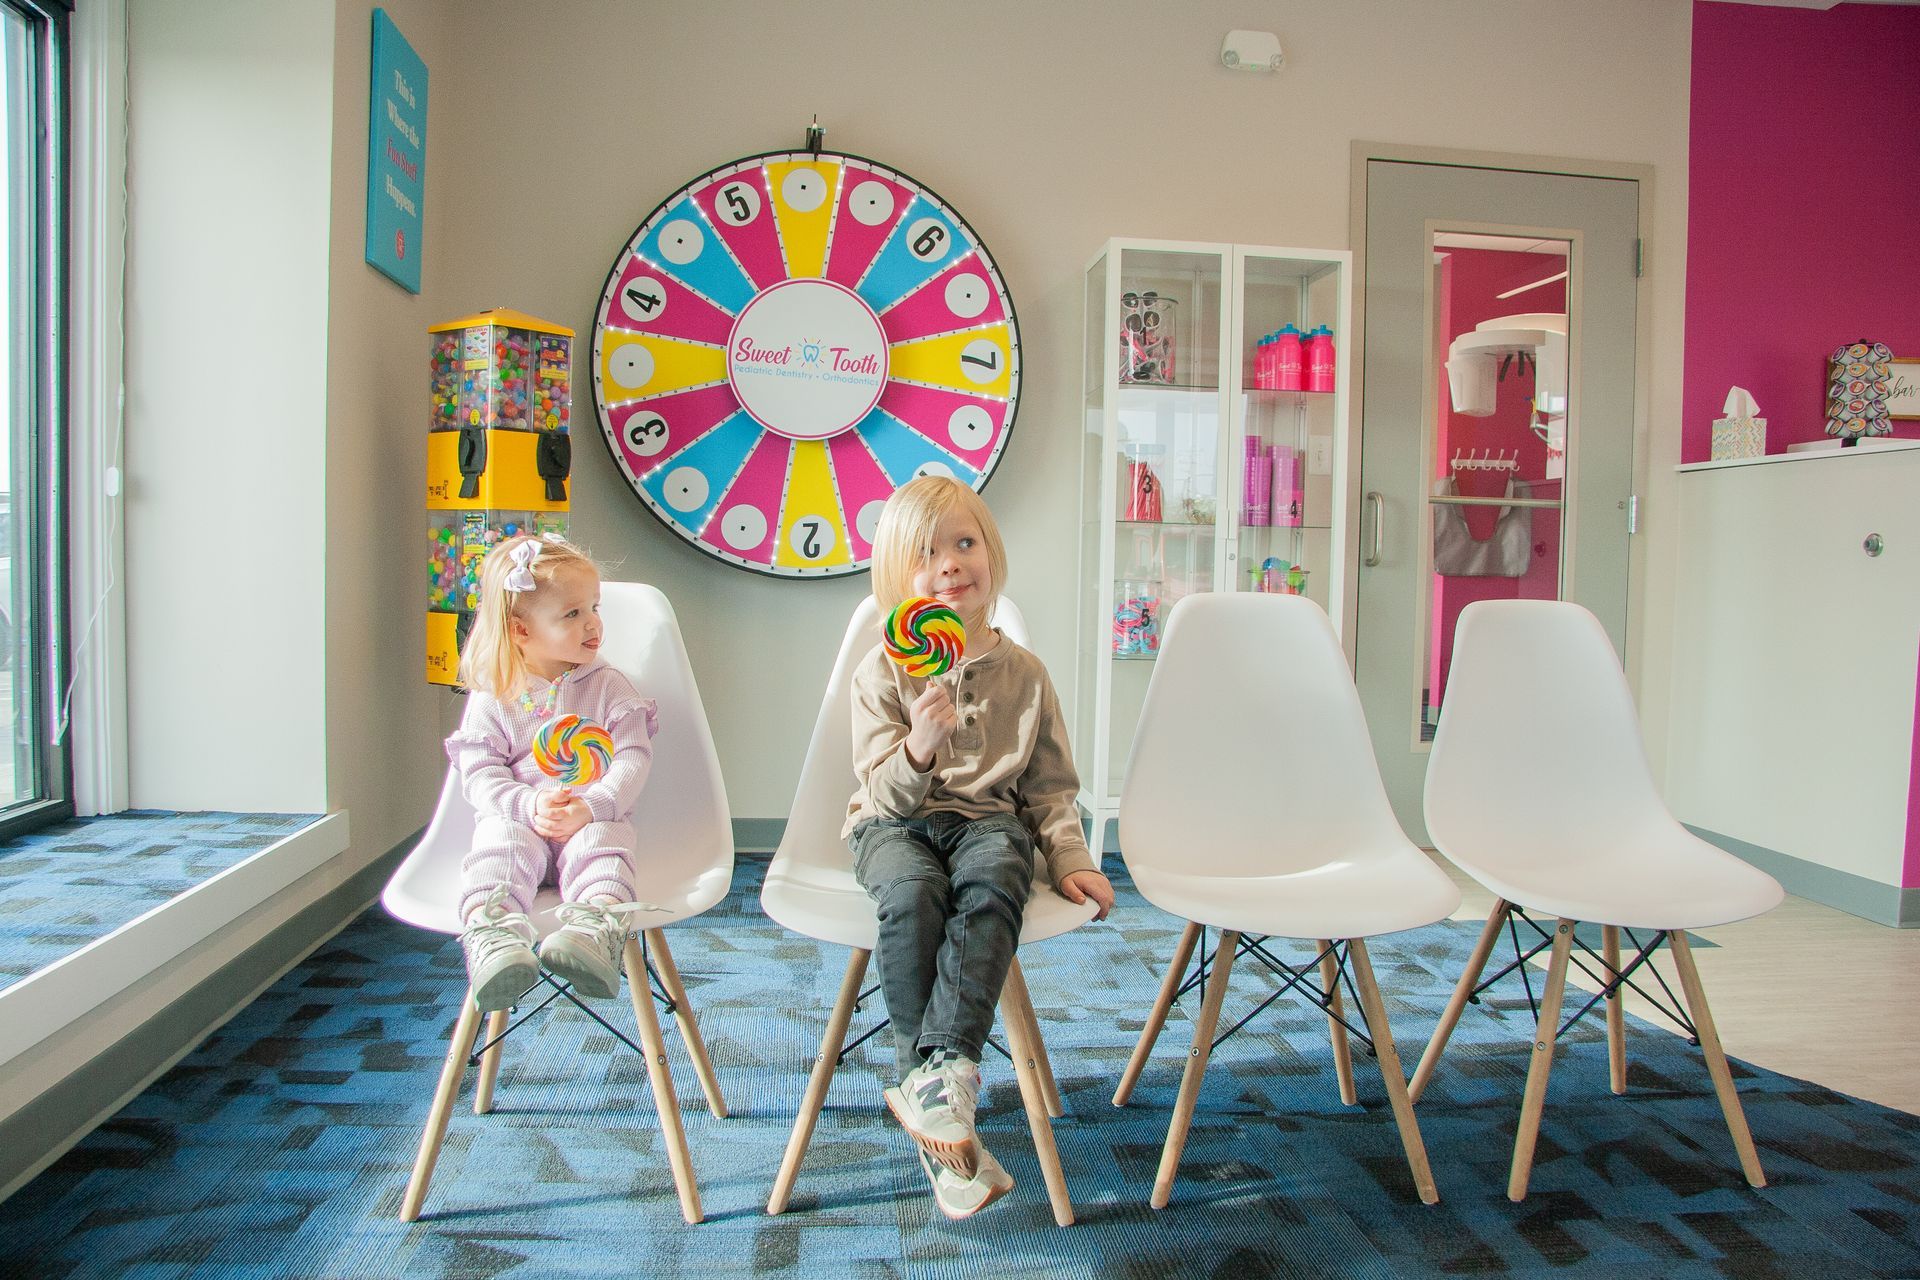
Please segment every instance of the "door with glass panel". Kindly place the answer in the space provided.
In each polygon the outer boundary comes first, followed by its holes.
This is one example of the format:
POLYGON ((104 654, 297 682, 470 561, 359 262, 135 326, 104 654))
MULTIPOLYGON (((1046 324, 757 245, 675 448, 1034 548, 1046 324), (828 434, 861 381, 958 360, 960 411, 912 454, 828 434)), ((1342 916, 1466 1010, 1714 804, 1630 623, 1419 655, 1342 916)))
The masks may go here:
POLYGON ((1425 841, 1421 806, 1428 746, 1443 707, 1455 624, 1462 609, 1478 599, 1573 599, 1594 612, 1624 654, 1635 393, 1638 183, 1630 180, 1374 160, 1368 170, 1360 528, 1355 673, 1390 797, 1408 834, 1425 841))

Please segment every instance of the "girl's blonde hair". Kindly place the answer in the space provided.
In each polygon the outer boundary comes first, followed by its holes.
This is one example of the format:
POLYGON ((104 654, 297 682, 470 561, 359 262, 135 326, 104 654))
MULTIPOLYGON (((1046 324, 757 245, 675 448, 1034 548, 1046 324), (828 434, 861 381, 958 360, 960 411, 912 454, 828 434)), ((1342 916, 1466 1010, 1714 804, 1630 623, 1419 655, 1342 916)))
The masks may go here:
POLYGON ((462 684, 505 700, 515 698, 525 689, 528 673, 527 663, 512 638, 509 619, 525 615, 527 608, 567 569, 580 566, 600 576, 600 568, 582 549, 554 535, 518 535, 501 541, 487 554, 481 565, 479 599, 471 630, 460 651, 459 678, 462 684), (537 547, 537 554, 529 567, 535 583, 532 589, 516 591, 507 586, 507 578, 514 570, 513 549, 531 543, 537 547))
POLYGON ((956 508, 973 518, 979 526, 986 547, 992 581, 987 611, 990 616, 1007 577, 1007 560, 1003 540, 989 508, 975 491, 949 476, 923 476, 897 489, 884 506, 874 537, 871 565, 874 597, 883 615, 914 593, 911 577, 930 557, 938 524, 956 508))

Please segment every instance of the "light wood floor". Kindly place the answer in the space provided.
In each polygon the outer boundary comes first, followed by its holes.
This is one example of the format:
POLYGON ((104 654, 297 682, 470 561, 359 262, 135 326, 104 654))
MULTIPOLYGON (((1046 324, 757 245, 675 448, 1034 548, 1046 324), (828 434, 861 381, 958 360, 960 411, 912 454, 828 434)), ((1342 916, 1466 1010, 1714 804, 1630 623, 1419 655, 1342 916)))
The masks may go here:
MULTIPOLYGON (((1696 932, 1717 946, 1693 950, 1714 1020, 1727 1055, 1909 1113, 1920 1114, 1920 929, 1893 929, 1791 895, 1781 906, 1757 919, 1696 932)), ((1464 900, 1454 919, 1484 922, 1495 899, 1443 859, 1436 859, 1461 887, 1464 900)), ((1649 1024, 1677 1035, 1670 1022, 1645 1008, 1640 997, 1629 991, 1627 1009, 1647 1021, 1628 1030, 1629 1059, 1634 1035, 1649 1024)), ((1653 961, 1676 993, 1681 989, 1664 946, 1653 961)), ((1596 989, 1582 974, 1572 970, 1568 983, 1596 989)), ((1495 953, 1496 965, 1512 953, 1505 941, 1495 953)), ((1534 962, 1544 969, 1544 954, 1534 962)))

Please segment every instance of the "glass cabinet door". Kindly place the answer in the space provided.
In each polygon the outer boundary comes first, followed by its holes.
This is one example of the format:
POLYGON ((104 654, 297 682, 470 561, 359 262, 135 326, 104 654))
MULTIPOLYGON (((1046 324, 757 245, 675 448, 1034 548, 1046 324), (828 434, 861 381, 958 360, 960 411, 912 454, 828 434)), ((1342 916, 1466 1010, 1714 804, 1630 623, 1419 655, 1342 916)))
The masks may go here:
POLYGON ((1167 613, 1187 594, 1221 589, 1304 593, 1336 612, 1343 584, 1333 534, 1344 522, 1344 496, 1335 474, 1346 449, 1346 371, 1340 365, 1349 318, 1348 254, 1184 242, 1115 240, 1090 263, 1086 276, 1079 600, 1074 751, 1082 782, 1081 803, 1095 819, 1097 840, 1117 810, 1120 789, 1167 613))
POLYGON ((1082 497, 1082 606, 1076 750, 1088 807, 1096 812, 1117 795, 1160 637, 1163 615, 1185 594, 1217 589, 1225 559, 1219 535, 1226 366, 1223 340, 1230 322, 1225 292, 1231 252, 1227 246, 1139 247, 1121 241, 1093 263, 1087 281, 1086 453, 1082 497))
POLYGON ((1336 446, 1344 448, 1346 370, 1345 262, 1297 255, 1289 250, 1242 249, 1236 251, 1238 314, 1235 459, 1237 492, 1233 589, 1307 595, 1338 619, 1333 544, 1336 446))

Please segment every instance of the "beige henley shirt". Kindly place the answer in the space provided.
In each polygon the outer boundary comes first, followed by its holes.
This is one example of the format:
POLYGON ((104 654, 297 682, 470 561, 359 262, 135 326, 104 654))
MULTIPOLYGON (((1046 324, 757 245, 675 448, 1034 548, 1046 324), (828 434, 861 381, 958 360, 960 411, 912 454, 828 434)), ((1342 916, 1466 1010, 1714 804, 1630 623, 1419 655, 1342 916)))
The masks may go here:
POLYGON ((867 818, 905 818, 950 811, 971 819, 1006 813, 1019 816, 1035 838, 1055 886, 1074 871, 1095 869, 1075 804, 1078 782, 1055 691, 1041 660, 1002 634, 996 647, 938 678, 952 695, 958 716, 953 734, 924 774, 913 769, 903 745, 910 729, 908 708, 926 688, 927 680, 910 677, 877 646, 856 667, 852 682, 854 768, 860 784, 851 801, 842 837, 867 818))

